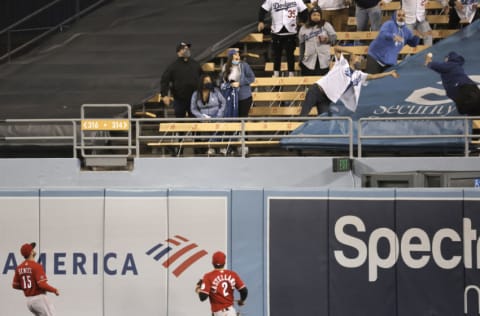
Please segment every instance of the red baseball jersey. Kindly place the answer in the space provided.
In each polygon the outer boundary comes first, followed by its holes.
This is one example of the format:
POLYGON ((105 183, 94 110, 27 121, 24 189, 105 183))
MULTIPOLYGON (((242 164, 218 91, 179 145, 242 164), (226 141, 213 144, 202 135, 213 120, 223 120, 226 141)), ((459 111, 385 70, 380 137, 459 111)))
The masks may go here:
POLYGON ((23 290, 25 296, 35 296, 41 294, 45 294, 46 291, 55 292, 56 289, 47 284, 47 277, 42 266, 36 262, 30 260, 26 260, 18 266, 17 266, 12 284, 14 288, 23 290))
POLYGON ((216 269, 204 275, 200 291, 208 295, 210 300, 212 312, 216 312, 233 305, 234 299, 234 289, 240 290, 245 287, 245 285, 236 272, 229 270, 220 270, 216 269))

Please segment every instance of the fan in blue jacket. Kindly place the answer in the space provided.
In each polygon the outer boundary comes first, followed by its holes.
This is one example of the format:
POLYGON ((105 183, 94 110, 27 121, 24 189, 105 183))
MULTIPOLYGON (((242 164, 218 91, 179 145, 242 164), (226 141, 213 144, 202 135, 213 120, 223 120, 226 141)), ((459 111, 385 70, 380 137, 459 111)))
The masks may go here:
POLYGON ((380 29, 379 33, 375 40, 370 45, 368 51, 366 72, 372 74, 382 72, 389 67, 397 64, 398 56, 403 47, 407 45, 414 47, 418 45, 420 38, 412 33, 405 25, 405 12, 401 9, 395 12, 392 16, 392 19, 384 23, 380 29))
POLYGON ((480 90, 475 82, 465 73, 463 66, 465 62, 465 58, 452 50, 445 58, 443 62, 438 62, 432 61, 432 54, 430 53, 426 54, 425 61, 425 66, 440 74, 447 96, 455 102, 457 109, 460 114, 475 115, 480 115, 480 90))

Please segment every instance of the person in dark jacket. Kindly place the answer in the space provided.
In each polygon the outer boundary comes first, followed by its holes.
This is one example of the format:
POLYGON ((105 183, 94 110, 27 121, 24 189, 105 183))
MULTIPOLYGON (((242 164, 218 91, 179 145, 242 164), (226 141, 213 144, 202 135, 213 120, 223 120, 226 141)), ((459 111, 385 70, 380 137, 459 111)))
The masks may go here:
POLYGON ((191 57, 190 44, 185 42, 181 42, 176 46, 177 55, 177 59, 171 64, 167 68, 164 72, 161 78, 161 94, 163 103, 167 106, 170 105, 171 98, 168 94, 169 88, 174 99, 173 102, 175 117, 180 118, 189 117, 193 117, 190 108, 190 103, 192 95, 199 83, 199 80, 202 73, 201 65, 191 57))
POLYGON ((425 66, 440 74, 443 85, 446 91, 447 96, 455 102, 457 109, 460 114, 473 115, 473 116, 480 115, 480 90, 475 82, 468 77, 463 68, 465 61, 464 57, 452 50, 445 58, 443 62, 438 62, 432 61, 433 54, 428 53, 425 58, 425 66))
POLYGON ((367 61, 366 72, 372 74, 379 73, 384 71, 391 66, 396 65, 397 63, 399 53, 405 45, 415 47, 418 45, 420 38, 412 33, 411 29, 408 29, 405 23, 405 11, 401 9, 395 12, 392 16, 392 19, 384 23, 381 27, 379 33, 375 39, 369 46, 367 57, 367 61))

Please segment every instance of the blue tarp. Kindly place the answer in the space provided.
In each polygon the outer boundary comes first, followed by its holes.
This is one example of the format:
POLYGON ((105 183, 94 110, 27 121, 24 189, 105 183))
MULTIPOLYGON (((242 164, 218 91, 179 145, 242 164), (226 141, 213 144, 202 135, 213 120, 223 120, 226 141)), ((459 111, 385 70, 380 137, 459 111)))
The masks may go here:
MULTIPOLYGON (((478 21, 424 51, 408 57, 401 63, 394 67, 401 76, 397 79, 390 77, 378 80, 370 81, 367 86, 363 87, 357 111, 352 113, 340 103, 332 105, 334 116, 350 116, 354 122, 354 144, 357 144, 358 126, 358 119, 368 117, 389 117, 396 118, 433 117, 437 118, 459 116, 453 101, 447 98, 438 74, 423 66, 425 54, 432 51, 434 60, 442 60, 447 53, 454 50, 464 56, 466 60, 465 67, 467 74, 475 81, 480 83, 480 21, 478 21)), ((435 138, 389 139, 376 139, 362 140, 363 149, 378 150, 392 149, 396 147, 410 149, 417 152, 445 151, 463 149, 464 144, 465 120, 459 119, 450 121, 444 120, 429 120, 414 121, 410 120, 392 121, 370 121, 362 123, 362 135, 376 136, 399 135, 435 135, 435 138), (436 138, 436 135, 460 135, 454 138, 436 138)), ((289 148, 347 148, 349 139, 343 138, 300 138, 286 138, 281 140, 282 146, 289 148)), ((307 122, 294 131, 291 135, 319 135, 327 133, 340 134, 345 132, 344 122, 312 120, 307 122)), ((468 124, 467 132, 471 133, 471 125, 468 124)))

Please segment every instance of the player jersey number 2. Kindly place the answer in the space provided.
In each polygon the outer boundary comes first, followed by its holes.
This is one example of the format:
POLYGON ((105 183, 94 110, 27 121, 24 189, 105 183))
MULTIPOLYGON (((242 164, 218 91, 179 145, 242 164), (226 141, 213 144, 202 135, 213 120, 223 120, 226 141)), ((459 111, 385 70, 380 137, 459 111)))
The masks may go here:
POLYGON ((23 275, 22 278, 23 283, 23 287, 24 289, 28 289, 32 288, 31 275, 23 275))
POLYGON ((224 297, 230 296, 229 295, 229 288, 230 286, 228 282, 222 282, 221 285, 222 293, 224 297))
POLYGON ((294 19, 292 18, 296 18, 297 12, 295 9, 289 9, 288 12, 287 18, 294 19))

